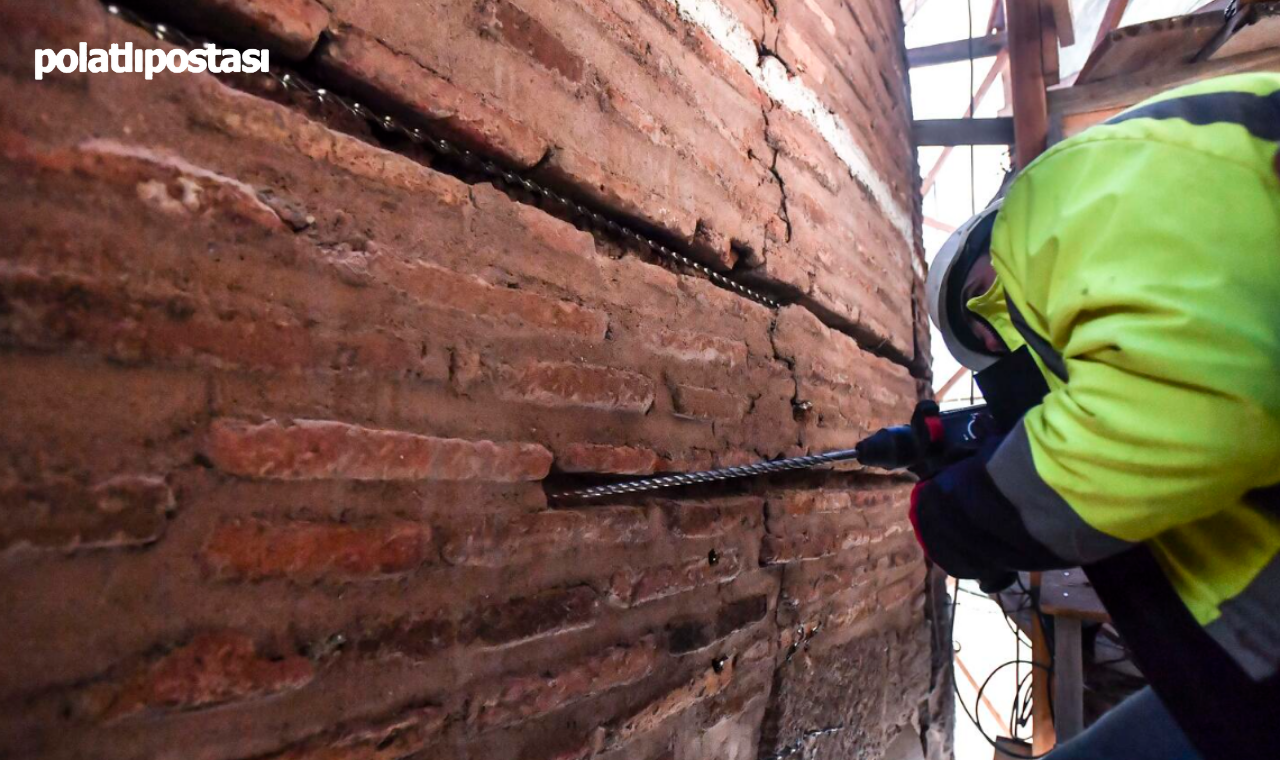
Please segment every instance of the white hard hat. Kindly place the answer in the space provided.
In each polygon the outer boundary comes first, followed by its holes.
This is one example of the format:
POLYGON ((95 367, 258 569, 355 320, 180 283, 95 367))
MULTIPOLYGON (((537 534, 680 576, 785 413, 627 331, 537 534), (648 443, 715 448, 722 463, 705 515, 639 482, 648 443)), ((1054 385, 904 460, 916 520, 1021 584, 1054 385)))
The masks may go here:
POLYGON ((940 332, 949 351, 964 366, 976 372, 986 368, 1000 358, 987 350, 980 339, 969 328, 964 313, 966 306, 962 294, 965 281, 975 262, 984 254, 989 252, 991 231, 1003 199, 999 198, 960 227, 946 241, 931 264, 926 283, 926 298, 931 319, 940 332))

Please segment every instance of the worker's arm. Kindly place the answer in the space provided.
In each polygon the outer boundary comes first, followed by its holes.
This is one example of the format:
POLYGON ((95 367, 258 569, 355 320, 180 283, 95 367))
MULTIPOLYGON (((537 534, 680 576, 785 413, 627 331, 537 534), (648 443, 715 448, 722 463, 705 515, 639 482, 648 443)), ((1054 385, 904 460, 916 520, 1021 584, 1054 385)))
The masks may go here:
POLYGON ((992 240, 997 270, 1013 298, 1035 312, 1027 317, 1064 358, 1068 379, 1027 415, 986 464, 964 463, 918 491, 914 517, 926 550, 946 569, 969 575, 984 564, 1015 569, 1045 569, 1096 561, 1169 529, 1241 502, 1245 494, 1280 478, 1280 210, 1275 177, 1188 148, 1153 142, 1099 140, 1048 156, 1014 184, 992 240))

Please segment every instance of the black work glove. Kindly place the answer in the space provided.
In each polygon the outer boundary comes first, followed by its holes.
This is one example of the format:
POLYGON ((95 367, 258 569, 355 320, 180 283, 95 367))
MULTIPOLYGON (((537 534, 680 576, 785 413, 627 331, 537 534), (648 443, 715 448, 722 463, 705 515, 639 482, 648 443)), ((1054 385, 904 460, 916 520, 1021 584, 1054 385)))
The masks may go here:
POLYGON ((1000 538, 988 534, 973 518, 991 512, 987 507, 997 500, 1003 506, 1012 507, 994 485, 986 469, 986 464, 1001 442, 1001 436, 989 436, 977 453, 947 467, 933 477, 918 482, 911 494, 910 519, 918 541, 928 557, 953 577, 978 579, 982 590, 989 593, 1005 589, 1016 581, 1016 573, 998 560, 1003 551, 984 552, 984 544, 1000 538))

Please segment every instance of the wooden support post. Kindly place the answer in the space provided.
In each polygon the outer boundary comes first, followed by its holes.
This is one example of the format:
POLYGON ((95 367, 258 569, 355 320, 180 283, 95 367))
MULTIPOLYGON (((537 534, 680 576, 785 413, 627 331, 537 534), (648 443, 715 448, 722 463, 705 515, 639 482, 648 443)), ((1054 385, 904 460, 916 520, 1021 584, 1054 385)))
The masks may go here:
MULTIPOLYGON (((1033 663, 1032 690, 1033 751, 1035 755, 1044 754, 1054 747, 1057 741, 1051 706, 1051 675, 1052 659, 1039 615, 1033 614, 1031 626, 1032 659, 1033 663)), ((1041 573, 1032 573, 1030 579, 1030 589, 1033 594, 1039 594, 1041 573)))
POLYGON ((1008 49, 1011 67, 1013 114, 1015 129, 1015 162, 1019 169, 1027 165, 1046 148, 1048 133, 1048 116, 1046 88, 1041 48, 1043 32, 1040 0, 1017 0, 1007 5, 1008 29, 1008 49))
POLYGON ((1055 656, 1054 721, 1057 741, 1065 742, 1083 732, 1083 676, 1081 620, 1075 617, 1055 616, 1054 620, 1055 656))

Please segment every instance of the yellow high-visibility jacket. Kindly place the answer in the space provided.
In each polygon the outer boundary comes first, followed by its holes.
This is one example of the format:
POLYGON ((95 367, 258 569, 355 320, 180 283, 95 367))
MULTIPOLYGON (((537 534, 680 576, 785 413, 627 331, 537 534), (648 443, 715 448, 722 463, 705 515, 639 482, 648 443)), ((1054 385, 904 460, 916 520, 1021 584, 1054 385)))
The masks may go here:
POLYGON ((1062 561, 1088 566, 1142 545, 1194 624, 1252 681, 1277 683, 1280 655, 1280 162, 1280 73, 1230 76, 1173 90, 1052 147, 1014 179, 996 219, 990 243, 997 284, 968 305, 992 325, 1011 349, 1029 346, 1051 390, 1040 405, 1030 410, 986 465, 993 484, 1013 505, 1027 532, 1062 561))

